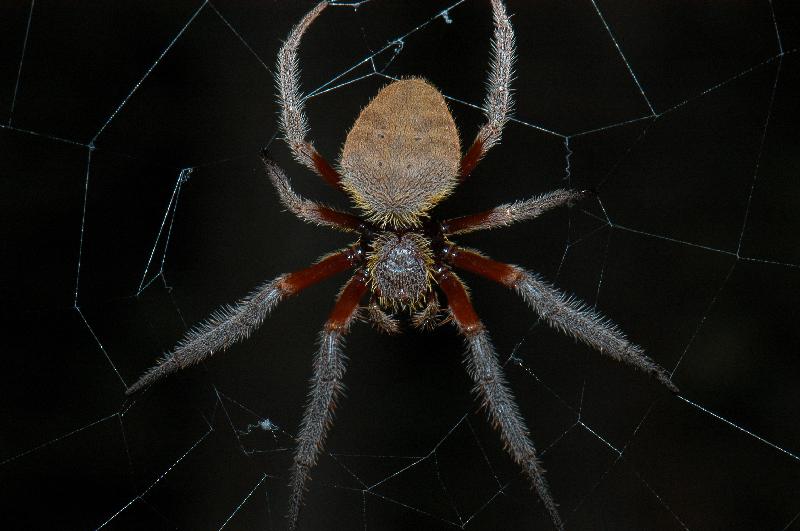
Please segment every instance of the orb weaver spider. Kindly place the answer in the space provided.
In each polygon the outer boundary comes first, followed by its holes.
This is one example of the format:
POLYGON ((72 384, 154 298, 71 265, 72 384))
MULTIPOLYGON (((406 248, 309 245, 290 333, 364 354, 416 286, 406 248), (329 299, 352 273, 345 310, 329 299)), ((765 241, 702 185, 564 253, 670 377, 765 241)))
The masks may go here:
POLYGON ((376 327, 391 334, 400 331, 395 314, 410 314, 413 327, 430 329, 442 323, 436 286, 445 295, 450 319, 467 341, 466 366, 475 388, 510 456, 526 474, 558 530, 564 526, 525 425, 486 330, 472 306, 469 295, 453 268, 475 273, 515 290, 544 322, 607 355, 651 374, 673 392, 678 392, 667 373, 605 317, 522 268, 492 260, 475 251, 458 246, 449 238, 474 231, 495 228, 535 218, 551 209, 581 200, 586 192, 561 189, 471 215, 436 222, 427 213, 465 180, 487 152, 499 142, 512 105, 510 87, 515 51, 513 30, 502 0, 491 0, 494 24, 487 94, 483 106, 486 120, 469 149, 462 156, 458 131, 443 95, 426 80, 418 78, 401 79, 384 86, 360 114, 348 133, 337 168, 329 164, 306 138, 308 129, 299 82, 298 48, 303 34, 329 3, 321 1, 292 30, 278 53, 277 78, 282 134, 295 159, 350 196, 361 215, 337 210, 299 196, 292 188, 284 172, 264 153, 265 169, 284 206, 301 220, 356 234, 359 239, 349 247, 326 256, 310 267, 278 276, 232 306, 223 307, 189 332, 173 349, 126 391, 130 395, 167 375, 197 363, 249 336, 281 300, 349 268, 356 271, 341 291, 320 336, 320 346, 314 361, 310 396, 298 435, 290 486, 289 528, 295 529, 310 473, 322 450, 345 371, 342 340, 367 295, 366 314, 376 327))

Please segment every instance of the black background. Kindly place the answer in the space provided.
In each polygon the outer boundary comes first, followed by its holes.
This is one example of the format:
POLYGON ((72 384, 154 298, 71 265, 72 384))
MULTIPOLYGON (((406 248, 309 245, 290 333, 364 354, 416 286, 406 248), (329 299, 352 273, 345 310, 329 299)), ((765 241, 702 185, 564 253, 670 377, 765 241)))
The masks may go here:
MULTIPOLYGON (((4 336, 0 448, 0 513, 6 529, 94 529, 110 519, 107 529, 216 529, 229 519, 227 529, 283 529, 292 437, 300 419, 316 337, 344 276, 285 302, 250 340, 129 400, 123 390, 191 325, 262 282, 348 243, 348 236, 303 224, 282 210, 261 169, 257 153, 274 135, 277 111, 270 69, 281 40, 312 3, 219 1, 199 9, 200 2, 35 2, 20 76, 30 2, 12 1, 0 5, 0 229, 4 336), (177 200, 163 275, 135 296, 181 168, 194 167, 177 200), (267 417, 282 430, 235 435, 267 417), (177 40, 147 76, 147 70, 177 35, 177 40)), ((671 370, 684 398, 673 397, 645 378, 540 325, 513 293, 464 275, 503 360, 516 353, 507 370, 569 529, 779 529, 800 527, 800 430, 797 293, 800 286, 798 114, 798 21, 787 0, 773 2, 780 43, 768 2, 602 1, 598 5, 645 92, 644 99, 591 2, 509 1, 518 43, 515 117, 529 125, 510 123, 500 144, 435 215, 461 214, 564 186, 599 189, 599 199, 506 229, 460 239, 492 256, 532 268, 611 316, 660 363, 671 370), (709 415, 687 399, 766 439, 788 454, 709 415)), ((461 362, 462 343, 451 327, 388 338, 359 323, 349 338, 348 390, 312 484, 302 522, 303 529, 449 529, 473 515, 467 530, 549 528, 549 519, 472 400, 461 362), (394 473, 435 449, 435 453, 401 474, 394 473)), ((406 38, 385 74, 425 76, 450 97, 477 105, 482 100, 491 26, 488 2, 468 0, 406 38)), ((328 8, 301 44, 304 88, 318 87, 446 8, 450 3, 375 0, 358 8, 328 8)), ((376 75, 317 96, 307 104, 312 136, 321 151, 334 159, 356 114, 386 80, 376 75)), ((271 147, 301 193, 344 207, 348 201, 291 160, 284 145, 271 147)), ((450 101, 464 143, 471 139, 482 119, 479 109, 450 101)), ((373 59, 381 70, 399 48, 392 45, 373 59)), ((164 232, 146 279, 160 271, 164 232)), ((366 62, 333 85, 370 73, 366 62)))

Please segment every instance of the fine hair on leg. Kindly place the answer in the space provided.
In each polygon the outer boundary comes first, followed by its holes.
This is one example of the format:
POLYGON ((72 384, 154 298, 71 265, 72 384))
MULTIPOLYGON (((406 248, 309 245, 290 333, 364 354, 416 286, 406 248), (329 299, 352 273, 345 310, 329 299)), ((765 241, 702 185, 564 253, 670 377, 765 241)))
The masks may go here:
POLYGON ((411 320, 412 326, 419 329, 429 331, 444 323, 440 316, 440 307, 437 295, 434 291, 429 291, 425 298, 427 298, 425 307, 413 314, 411 320))
POLYGON ((532 486, 543 503, 557 529, 562 530, 564 526, 544 475, 544 471, 536 455, 535 449, 500 365, 488 334, 484 329, 466 338, 467 348, 466 368, 475 383, 474 392, 479 396, 491 419, 494 427, 499 431, 506 450, 527 475, 532 486))
POLYGON ((311 24, 327 6, 327 2, 321 2, 310 11, 293 27, 278 54, 278 68, 276 74, 281 106, 281 127, 287 142, 300 162, 306 163, 297 151, 300 144, 304 143, 308 128, 307 121, 304 110, 305 98, 300 89, 300 70, 297 52, 303 35, 311 24))
POLYGON ((483 104, 484 113, 487 121, 480 129, 472 145, 462 159, 460 174, 461 179, 466 178, 486 153, 499 142, 513 104, 510 87, 513 75, 513 67, 515 59, 515 36, 504 3, 500 0, 491 0, 493 14, 494 30, 491 42, 491 57, 487 83, 487 91, 483 104))
POLYGON ((537 458, 534 446, 529 437, 528 430, 520 414, 486 330, 475 312, 463 283, 451 272, 445 269, 438 272, 436 279, 446 296, 453 320, 466 341, 467 347, 465 362, 468 373, 475 383, 474 391, 479 396, 491 419, 494 427, 499 431, 506 450, 527 475, 533 488, 545 506, 554 524, 559 530, 563 530, 563 524, 554 500, 544 477, 544 472, 537 458))
POLYGON ((494 31, 491 43, 491 51, 492 55, 487 82, 488 89, 483 105, 487 122, 482 128, 478 136, 482 141, 484 153, 499 141, 513 104, 510 87, 513 74, 513 67, 515 59, 515 36, 504 3, 500 0, 492 0, 494 31))
POLYGON ((292 187, 286 175, 277 163, 270 158, 264 150, 262 157, 267 175, 277 192, 280 200, 286 209, 303 221, 348 232, 357 231, 364 223, 356 216, 310 200, 298 194, 292 187))
POLYGON ((293 295, 314 284, 352 267, 358 258, 356 252, 351 247, 324 257, 310 267, 282 275, 260 287, 234 305, 225 305, 214 312, 208 319, 193 327, 175 347, 171 352, 165 355, 126 390, 126 394, 130 395, 148 386, 167 375, 197 364, 215 354, 226 350, 234 344, 247 338, 258 328, 276 305, 287 296, 293 295))
POLYGON ((332 423, 334 407, 343 386, 341 381, 346 368, 346 358, 341 350, 343 333, 332 330, 324 330, 320 336, 320 346, 313 363, 314 368, 308 402, 297 438, 297 447, 294 458, 294 465, 291 473, 290 486, 291 495, 288 514, 289 528, 295 530, 311 470, 314 467, 322 450, 327 433, 332 423))
POLYGON ((646 355, 641 347, 629 341, 619 327, 604 316, 574 297, 568 296, 534 274, 520 269, 521 275, 513 287, 529 305, 548 325, 581 341, 602 353, 618 361, 624 362, 653 376, 673 392, 678 393, 678 389, 671 380, 668 372, 646 355))
POLYGON ((674 393, 679 391, 671 380, 668 372, 646 355, 641 347, 629 341, 617 325, 601 314, 576 298, 565 294, 535 274, 516 266, 496 261, 482 255, 475 251, 452 245, 447 248, 447 261, 456 267, 478 274, 515 290, 541 318, 548 325, 579 340, 603 354, 650 374, 674 393))
POLYGON ((252 332, 257 329, 272 310, 288 293, 284 288, 285 274, 268 282, 234 305, 226 305, 216 310, 208 319, 193 327, 175 347, 171 352, 165 355, 126 390, 126 394, 130 395, 170 374, 197 364, 216 353, 227 350, 230 346, 249 337, 252 332))
POLYGON ((312 23, 327 6, 329 2, 320 2, 293 28, 279 51, 276 78, 280 110, 280 123, 284 138, 296 160, 317 173, 333 186, 339 187, 340 176, 336 170, 321 156, 307 139, 308 125, 305 113, 305 98, 300 89, 300 70, 297 52, 303 35, 312 23))
POLYGON ((317 462, 333 419, 333 414, 337 399, 343 388, 342 380, 346 367, 346 359, 342 351, 343 338, 356 314, 362 297, 368 289, 366 272, 360 269, 348 282, 341 292, 320 337, 320 345, 314 360, 309 396, 300 429, 296 438, 297 442, 290 482, 290 493, 289 510, 287 516, 290 530, 295 530, 299 515, 311 470, 317 462))
POLYGON ((401 332, 400 324, 399 320, 388 313, 381 308, 377 300, 371 300, 367 307, 367 320, 378 330, 389 335, 395 335, 401 332))
POLYGON ((481 213, 463 216, 446 220, 442 224, 443 232, 450 235, 458 235, 481 230, 493 229, 536 218, 548 211, 563 205, 570 205, 583 198, 587 192, 559 189, 529 199, 503 204, 481 213))

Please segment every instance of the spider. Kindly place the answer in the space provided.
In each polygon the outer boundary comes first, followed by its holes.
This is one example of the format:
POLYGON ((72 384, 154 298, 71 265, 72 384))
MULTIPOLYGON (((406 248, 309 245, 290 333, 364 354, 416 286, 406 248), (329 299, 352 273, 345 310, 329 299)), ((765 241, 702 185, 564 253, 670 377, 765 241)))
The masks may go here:
POLYGON ((340 211, 299 196, 292 188, 282 169, 263 152, 264 167, 284 206, 302 220, 358 235, 356 243, 322 258, 310 267, 278 276, 232 306, 225 306, 186 334, 176 346, 126 391, 130 395, 167 375, 197 363, 249 336, 280 301, 336 274, 354 268, 354 273, 341 291, 320 336, 319 348, 313 363, 310 394, 298 434, 290 482, 289 527, 294 530, 312 469, 321 453, 342 386, 346 359, 342 351, 342 340, 366 299, 366 316, 378 329, 392 334, 399 331, 398 315, 407 314, 414 327, 425 329, 441 325, 438 290, 446 296, 448 315, 466 341, 466 368, 474 383, 474 388, 512 459, 524 472, 558 530, 564 527, 534 448, 485 327, 474 310, 465 286, 452 268, 472 272, 515 290, 544 322, 607 355, 652 375, 674 392, 678 392, 667 373, 605 317, 523 268, 495 261, 475 251, 454 244, 449 237, 536 218, 548 210, 580 200, 586 193, 562 189, 471 215, 436 222, 428 212, 465 180, 487 152, 499 142, 512 105, 510 86, 515 52, 513 29, 502 0, 491 0, 494 24, 487 92, 483 106, 486 120, 465 155, 461 153, 459 135, 443 95, 423 78, 409 78, 391 82, 364 108, 349 131, 336 169, 327 162, 306 138, 308 128, 304 112, 305 97, 300 94, 298 49, 302 36, 328 3, 318 3, 290 32, 278 55, 276 76, 282 134, 296 160, 351 197, 361 215, 340 211))

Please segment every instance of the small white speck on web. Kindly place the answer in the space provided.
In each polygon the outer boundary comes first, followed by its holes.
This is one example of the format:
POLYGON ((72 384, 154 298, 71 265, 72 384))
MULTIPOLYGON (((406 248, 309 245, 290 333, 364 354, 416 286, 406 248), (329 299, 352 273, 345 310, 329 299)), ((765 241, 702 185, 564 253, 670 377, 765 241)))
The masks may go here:
POLYGON ((273 423, 270 419, 264 419, 259 421, 258 427, 264 431, 270 431, 270 432, 278 430, 278 426, 273 423))
POLYGON ((448 9, 441 11, 440 15, 446 24, 452 24, 452 19, 450 16, 449 9, 448 9))

